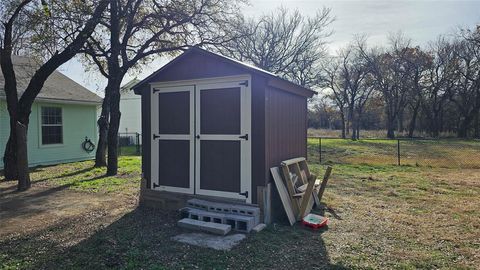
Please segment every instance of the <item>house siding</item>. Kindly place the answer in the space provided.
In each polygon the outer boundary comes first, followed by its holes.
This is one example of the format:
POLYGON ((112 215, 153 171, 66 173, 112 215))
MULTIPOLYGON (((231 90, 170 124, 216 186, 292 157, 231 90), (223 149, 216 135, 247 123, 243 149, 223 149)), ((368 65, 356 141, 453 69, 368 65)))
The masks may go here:
MULTIPOLYGON (((97 105, 88 105, 66 104, 53 103, 35 102, 32 107, 27 137, 29 166, 45 165, 92 159, 95 155, 95 151, 88 153, 82 149, 81 145, 87 136, 92 142, 96 143, 97 139, 97 129, 96 124, 97 112, 97 105), (62 107, 63 137, 63 144, 59 145, 41 145, 40 112, 42 106, 62 107)), ((0 152, 2 156, 4 152, 9 132, 9 118, 6 109, 5 101, 0 100, 0 152)), ((3 162, 0 162, 0 168, 3 168, 3 162)))
POLYGON ((141 97, 133 93, 130 89, 128 92, 123 92, 121 97, 120 104, 121 117, 120 121, 119 132, 122 133, 141 133, 141 97))

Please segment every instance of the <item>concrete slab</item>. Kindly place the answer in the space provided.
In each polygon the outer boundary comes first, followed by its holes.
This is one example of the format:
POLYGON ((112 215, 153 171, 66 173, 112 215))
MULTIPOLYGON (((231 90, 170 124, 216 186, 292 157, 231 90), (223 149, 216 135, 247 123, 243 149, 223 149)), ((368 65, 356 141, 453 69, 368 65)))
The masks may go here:
POLYGON ((183 228, 190 229, 199 230, 215 234, 222 235, 226 235, 231 230, 231 226, 229 225, 217 223, 200 221, 201 220, 196 220, 188 218, 183 218, 185 219, 182 219, 177 222, 178 226, 183 228))
POLYGON ((217 250, 225 250, 227 251, 239 244, 242 240, 246 238, 246 235, 242 234, 234 234, 226 236, 219 236, 203 233, 185 233, 170 238, 175 241, 191 245, 210 248, 217 250))

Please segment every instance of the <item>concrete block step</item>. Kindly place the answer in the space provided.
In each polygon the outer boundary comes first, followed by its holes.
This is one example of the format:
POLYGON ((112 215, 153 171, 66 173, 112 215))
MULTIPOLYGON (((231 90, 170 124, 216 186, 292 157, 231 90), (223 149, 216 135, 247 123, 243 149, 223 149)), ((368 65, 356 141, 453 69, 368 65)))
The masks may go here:
POLYGON ((215 234, 221 235, 225 235, 230 232, 231 228, 231 226, 229 225, 210 222, 206 222, 198 220, 196 220, 188 218, 183 218, 177 222, 178 226, 184 228, 189 229, 198 230, 215 234))
POLYGON ((250 216, 254 217, 256 222, 259 222, 260 216, 260 208, 254 206, 237 204, 233 203, 223 203, 207 201, 208 200, 196 199, 195 198, 187 201, 187 207, 194 208, 206 211, 227 214, 241 215, 246 216, 250 216))
POLYGON ((231 214, 227 214, 207 211, 188 207, 181 209, 182 217, 205 222, 219 223, 224 224, 231 226, 231 229, 236 231, 248 233, 254 227, 259 223, 256 218, 251 216, 247 216, 231 214))

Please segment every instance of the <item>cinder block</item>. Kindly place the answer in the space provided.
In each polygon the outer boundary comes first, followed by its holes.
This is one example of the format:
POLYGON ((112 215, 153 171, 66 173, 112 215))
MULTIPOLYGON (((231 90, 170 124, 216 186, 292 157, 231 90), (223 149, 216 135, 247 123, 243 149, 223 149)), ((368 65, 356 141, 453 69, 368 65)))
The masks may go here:
POLYGON ((266 228, 266 224, 262 223, 261 223, 257 225, 252 229, 252 231, 257 232, 259 232, 266 228))
POLYGON ((198 230, 215 234, 222 235, 226 235, 231 230, 231 226, 229 225, 221 224, 210 222, 206 222, 198 220, 188 219, 190 218, 185 218, 178 221, 178 226, 184 228, 189 229, 198 230))
POLYGON ((197 199, 189 199, 187 203, 186 211, 189 213, 188 217, 192 219, 207 222, 220 223, 230 225, 232 230, 249 233, 256 225, 260 223, 260 209, 254 206, 223 203, 213 202, 197 199))
POLYGON ((226 224, 231 225, 233 230, 234 230, 242 232, 250 232, 253 227, 256 226, 255 219, 254 217, 238 215, 228 214, 226 214, 224 224, 226 224))
POLYGON ((254 206, 235 204, 224 203, 212 202, 204 200, 198 199, 191 199, 187 201, 187 206, 189 207, 207 211, 228 214, 233 214, 238 215, 251 216, 255 217, 256 222, 259 223, 260 221, 260 208, 254 206))

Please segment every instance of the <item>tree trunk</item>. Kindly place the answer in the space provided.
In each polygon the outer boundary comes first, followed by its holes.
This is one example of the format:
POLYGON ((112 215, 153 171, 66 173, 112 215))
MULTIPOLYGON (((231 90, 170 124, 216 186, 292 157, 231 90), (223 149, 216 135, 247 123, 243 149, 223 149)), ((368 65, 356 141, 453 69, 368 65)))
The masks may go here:
POLYGON ((403 123, 404 117, 404 109, 400 109, 398 113, 397 122, 397 131, 400 133, 404 131, 404 127, 403 123))
POLYGON ((363 108, 357 111, 357 117, 356 134, 356 139, 359 140, 360 138, 360 126, 362 123, 362 118, 363 108))
POLYGON ((352 140, 355 140, 356 136, 356 122, 354 118, 355 118, 353 104, 350 104, 349 109, 348 116, 351 127, 352 132, 351 137, 352 140))
POLYGON ((386 124, 387 134, 387 138, 392 139, 396 138, 395 137, 395 120, 392 114, 388 108, 388 105, 386 105, 386 124))
POLYGON ((342 133, 341 135, 344 140, 346 137, 346 128, 345 117, 344 113, 341 112, 341 117, 342 129, 342 133))
POLYGON ((120 90, 119 92, 120 85, 112 91, 110 107, 110 123, 108 131, 108 156, 107 175, 110 176, 118 174, 118 132, 120 121, 121 113, 119 108, 120 98, 120 90))
POLYGON ((4 176, 7 181, 18 179, 18 175, 16 155, 16 140, 13 138, 16 138, 16 124, 15 126, 16 120, 11 118, 10 123, 10 133, 9 138, 7 142, 4 154, 3 163, 4 161, 4 176))
POLYGON ((472 121, 471 117, 464 117, 460 122, 460 124, 457 133, 457 137, 460 138, 467 138, 468 136, 468 131, 470 127, 471 119, 472 121))
POLYGON ((17 122, 16 125, 16 151, 17 155, 16 162, 18 173, 18 190, 23 191, 29 189, 31 185, 29 174, 28 162, 27 147, 27 125, 17 122))
POLYGON ((476 138, 480 138, 480 114, 478 111, 475 116, 474 123, 474 137, 476 138))
POLYGON ((106 157, 107 149, 107 143, 108 139, 107 138, 108 134, 109 122, 110 107, 109 100, 110 92, 110 88, 108 85, 105 89, 105 95, 104 99, 102 103, 102 109, 101 114, 97 122, 99 130, 99 138, 98 140, 95 161, 95 167, 103 167, 107 165, 106 157))
POLYGON ((420 102, 417 102, 417 103, 413 109, 412 116, 411 120, 410 121, 408 135, 409 138, 412 138, 414 134, 415 129, 420 105, 420 102))

